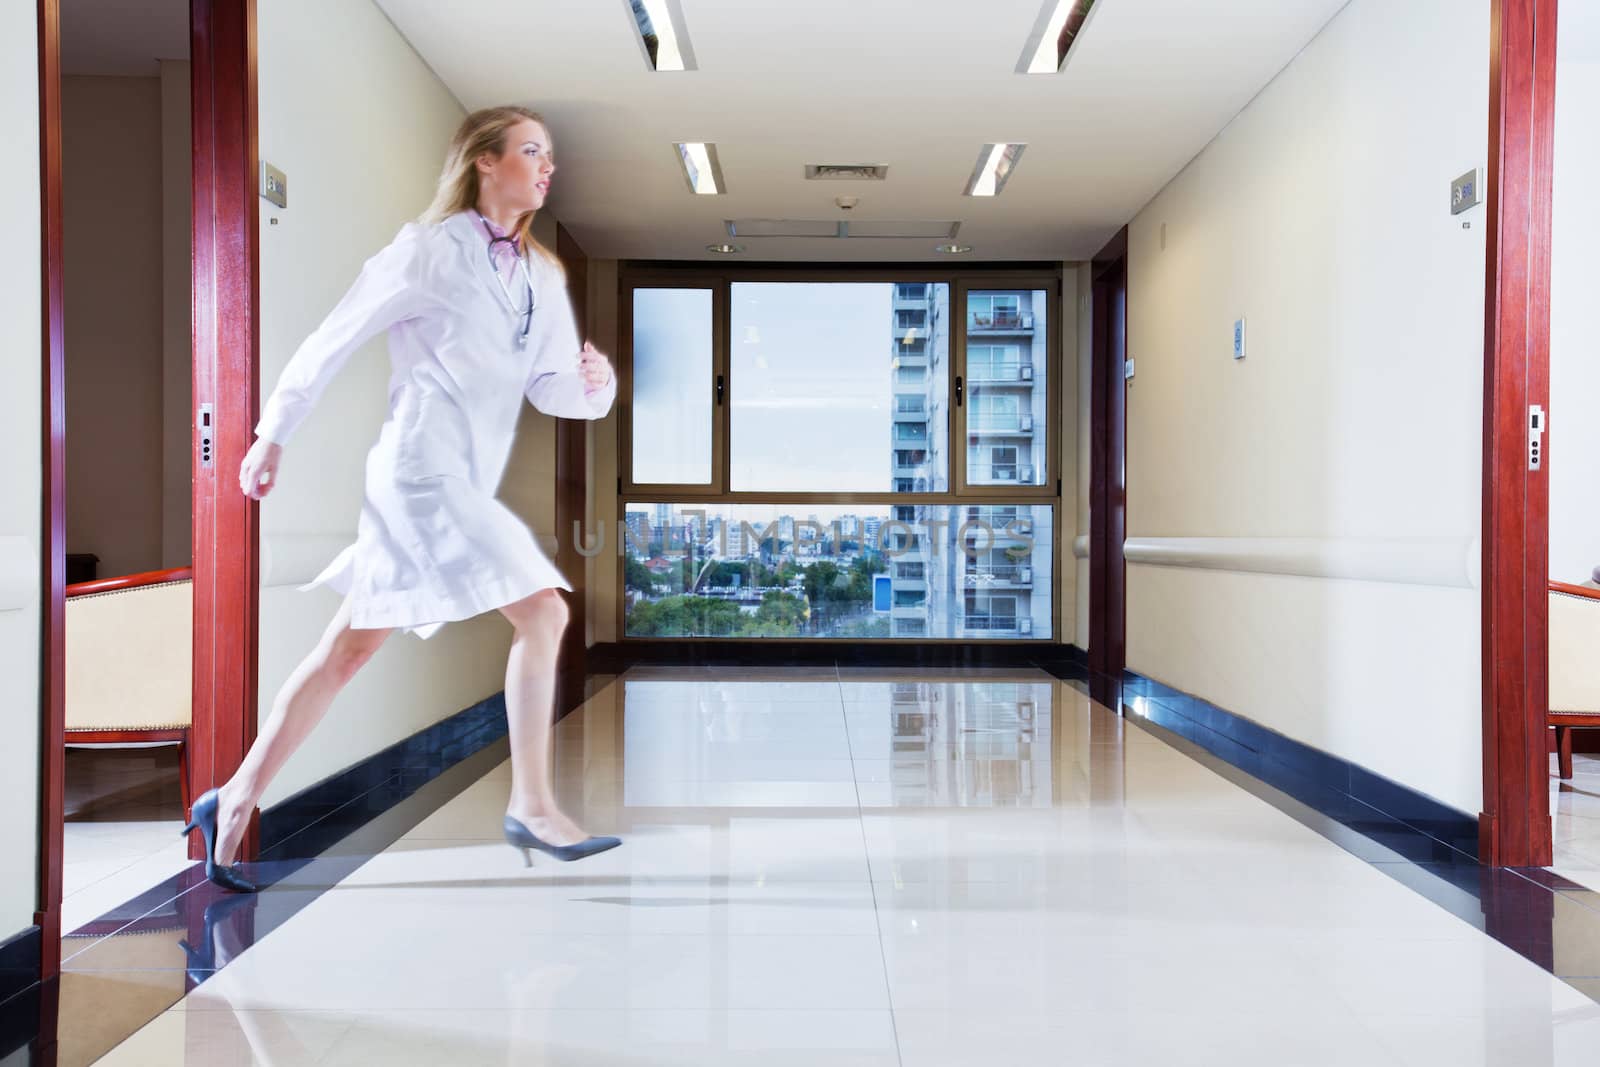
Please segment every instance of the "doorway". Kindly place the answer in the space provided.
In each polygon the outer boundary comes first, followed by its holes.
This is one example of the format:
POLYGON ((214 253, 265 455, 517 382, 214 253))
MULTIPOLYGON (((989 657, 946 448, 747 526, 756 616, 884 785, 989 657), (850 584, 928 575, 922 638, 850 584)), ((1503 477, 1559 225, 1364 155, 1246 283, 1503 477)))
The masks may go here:
MULTIPOLYGON (((254 6, 250 0, 178 0, 171 9, 124 14, 121 5, 94 0, 38 0, 43 254, 44 501, 40 891, 41 978, 59 974, 63 933, 69 740, 93 746, 89 759, 121 759, 101 779, 135 783, 127 800, 177 827, 186 814, 162 789, 176 783, 191 797, 225 778, 240 760, 256 728, 255 643, 257 551, 255 512, 232 478, 248 444, 256 407, 256 274, 254 6), (110 576, 119 581, 74 589, 100 616, 115 597, 161 597, 133 608, 144 626, 161 617, 177 639, 160 642, 162 707, 188 701, 188 734, 176 737, 165 721, 91 723, 115 728, 69 735, 69 678, 80 673, 67 640, 81 628, 67 597, 69 551, 76 566, 125 572, 149 562, 185 564, 110 576), (154 275, 125 308, 104 310, 105 241, 93 212, 118 214, 116 198, 132 189, 158 200, 153 241, 162 245, 154 275), (101 346, 123 353, 118 339, 138 335, 145 367, 144 404, 121 406, 87 389, 90 405, 69 422, 69 383, 101 346), (118 452, 101 467, 124 466, 138 518, 119 534, 98 517, 93 456, 118 452), (103 139, 126 136, 125 150, 143 155, 125 180, 103 139), (101 421, 138 431, 94 441, 101 421), (74 325, 79 299, 102 314, 74 325), (125 104, 139 111, 138 119, 106 113, 125 104), (177 114, 187 111, 188 137, 175 132, 177 114), (123 78, 117 85, 78 82, 79 78, 123 78), (98 162, 98 171, 78 188, 75 180, 98 162), (92 482, 74 496, 74 477, 92 482)), ((109 642, 92 654, 142 658, 129 639, 109 642)), ((198 842, 190 841, 187 859, 198 858, 198 842)), ((80 637, 79 652, 95 649, 80 637)))

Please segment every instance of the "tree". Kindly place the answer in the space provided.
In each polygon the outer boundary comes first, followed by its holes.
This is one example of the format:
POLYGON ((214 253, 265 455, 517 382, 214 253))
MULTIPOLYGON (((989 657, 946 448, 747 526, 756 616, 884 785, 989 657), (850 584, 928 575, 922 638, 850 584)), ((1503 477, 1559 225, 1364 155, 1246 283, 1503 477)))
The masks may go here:
POLYGON ((731 636, 742 619, 737 605, 720 599, 677 595, 654 602, 643 602, 635 606, 626 619, 626 633, 630 636, 682 637, 687 636, 731 636))
POLYGON ((656 585, 657 578, 639 559, 629 554, 625 559, 624 587, 628 589, 635 589, 645 593, 652 593, 656 585))

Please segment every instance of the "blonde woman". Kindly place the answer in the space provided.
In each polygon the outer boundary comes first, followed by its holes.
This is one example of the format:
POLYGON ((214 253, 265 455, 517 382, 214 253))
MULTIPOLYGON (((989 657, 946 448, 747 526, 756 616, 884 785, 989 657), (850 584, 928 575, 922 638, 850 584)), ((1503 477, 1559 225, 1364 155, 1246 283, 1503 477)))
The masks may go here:
POLYGON ((498 609, 515 629, 504 683, 514 775, 503 831, 530 864, 533 848, 565 861, 582 858, 619 845, 616 838, 587 836, 556 804, 549 769, 556 657, 569 612, 557 589, 572 590, 521 522, 495 498, 524 396, 540 410, 558 417, 592 419, 606 415, 617 391, 609 360, 588 344, 580 345, 561 269, 532 236, 532 221, 546 199, 555 168, 549 130, 536 111, 502 106, 469 114, 453 138, 435 200, 420 223, 407 224, 390 245, 368 261, 350 292, 292 357, 267 403, 239 475, 242 492, 259 500, 275 486, 284 446, 352 351, 387 329, 392 365, 389 415, 368 458, 357 539, 314 580, 344 594, 344 603, 314 650, 288 678, 248 755, 232 780, 195 800, 188 830, 200 829, 207 845, 206 875, 225 889, 248 892, 255 888, 230 866, 255 807, 270 781, 321 719, 335 697, 395 629, 429 637, 445 623, 498 609))

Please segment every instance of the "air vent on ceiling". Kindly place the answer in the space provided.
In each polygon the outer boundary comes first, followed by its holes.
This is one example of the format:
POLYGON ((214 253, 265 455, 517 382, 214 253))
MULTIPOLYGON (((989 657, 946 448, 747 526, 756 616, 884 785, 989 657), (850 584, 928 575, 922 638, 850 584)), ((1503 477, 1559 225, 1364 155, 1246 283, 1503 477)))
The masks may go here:
POLYGON ((804 220, 735 219, 724 220, 729 238, 757 238, 761 237, 794 238, 798 237, 844 239, 928 239, 955 240, 961 225, 959 221, 887 220, 804 220))
POLYGON ((805 167, 806 180, 855 180, 882 181, 886 179, 888 165, 852 164, 810 164, 805 167))

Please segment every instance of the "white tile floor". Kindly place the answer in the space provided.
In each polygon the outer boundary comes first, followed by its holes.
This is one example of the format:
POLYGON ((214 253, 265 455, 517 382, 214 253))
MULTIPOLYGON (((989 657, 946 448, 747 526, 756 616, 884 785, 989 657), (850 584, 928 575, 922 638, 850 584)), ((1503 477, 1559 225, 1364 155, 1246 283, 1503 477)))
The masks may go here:
POLYGON ((905 677, 872 672, 771 672, 633 671, 559 725, 558 774, 566 803, 593 831, 623 833, 624 847, 569 867, 540 858, 531 872, 497 834, 510 779, 504 766, 480 780, 107 1056, 106 1064, 1229 1064, 1593 1065, 1600 1053, 1600 1006, 1251 795, 1044 674, 905 677))
POLYGON ((77 749, 68 750, 63 860, 63 931, 68 934, 190 866, 184 841, 179 834, 183 821, 175 752, 171 748, 77 749))
POLYGON ((1572 779, 1558 780, 1555 756, 1551 757, 1551 787, 1550 804, 1553 820, 1554 854, 1553 870, 1591 889, 1600 891, 1600 756, 1575 752, 1572 779))

